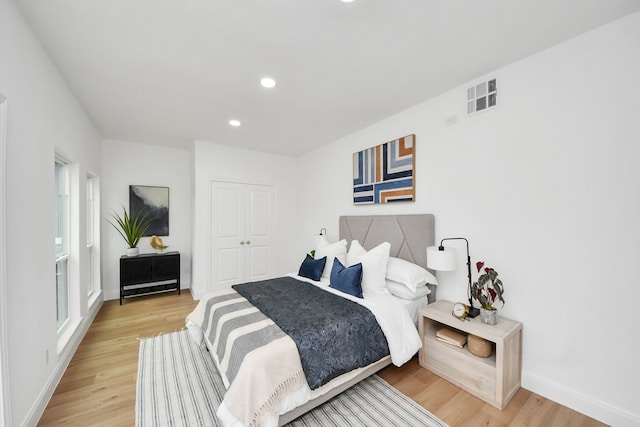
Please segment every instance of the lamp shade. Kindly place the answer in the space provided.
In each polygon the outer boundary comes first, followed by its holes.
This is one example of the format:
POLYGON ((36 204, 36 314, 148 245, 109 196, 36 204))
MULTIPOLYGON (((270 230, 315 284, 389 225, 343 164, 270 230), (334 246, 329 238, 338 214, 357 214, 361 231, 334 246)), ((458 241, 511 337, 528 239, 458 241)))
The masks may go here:
POLYGON ((455 248, 431 246, 433 247, 427 247, 427 264, 428 268, 438 271, 450 271, 454 270, 456 266, 455 248))

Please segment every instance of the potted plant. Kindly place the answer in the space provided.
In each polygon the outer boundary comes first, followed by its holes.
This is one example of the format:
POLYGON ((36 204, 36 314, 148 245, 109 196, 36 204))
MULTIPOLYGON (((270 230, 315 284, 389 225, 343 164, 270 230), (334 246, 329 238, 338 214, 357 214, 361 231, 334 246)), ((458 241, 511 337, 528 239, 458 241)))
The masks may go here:
POLYGON ((127 254, 129 256, 135 256, 139 254, 139 250, 137 246, 141 238, 155 218, 148 218, 148 213, 143 214, 142 211, 129 215, 123 205, 123 215, 122 217, 115 212, 111 214, 117 225, 112 222, 107 220, 120 234, 128 245, 127 254))
POLYGON ((495 269, 488 267, 484 267, 484 262, 476 262, 478 273, 481 273, 477 281, 472 284, 471 292, 473 297, 480 303, 481 307, 480 311, 482 323, 496 325, 496 308, 494 305, 498 300, 503 306, 505 302, 503 296, 504 290, 502 281, 498 277, 498 273, 495 269))

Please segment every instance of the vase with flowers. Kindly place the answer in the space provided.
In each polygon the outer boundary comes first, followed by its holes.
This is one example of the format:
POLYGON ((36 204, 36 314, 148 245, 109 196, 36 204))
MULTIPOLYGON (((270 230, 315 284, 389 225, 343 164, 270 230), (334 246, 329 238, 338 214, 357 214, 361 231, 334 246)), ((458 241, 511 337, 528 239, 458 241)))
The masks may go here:
POLYGON ((496 270, 492 268, 484 266, 484 262, 477 262, 476 267, 479 274, 478 280, 472 284, 471 291, 472 296, 480 303, 481 307, 480 313, 482 322, 488 324, 494 325, 497 323, 496 316, 496 309, 495 305, 498 301, 504 305, 505 301, 503 297, 504 290, 502 281, 498 278, 498 274, 496 270))

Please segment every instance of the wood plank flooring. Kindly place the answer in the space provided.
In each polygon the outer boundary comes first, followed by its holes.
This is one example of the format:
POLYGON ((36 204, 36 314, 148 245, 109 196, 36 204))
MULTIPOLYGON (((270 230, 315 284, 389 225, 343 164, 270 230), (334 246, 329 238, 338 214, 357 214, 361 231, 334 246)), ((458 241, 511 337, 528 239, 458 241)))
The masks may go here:
MULTIPOLYGON (((181 295, 167 294, 125 300, 121 307, 118 300, 105 302, 78 349, 39 422, 38 426, 134 426, 136 382, 139 343, 137 338, 151 336, 180 329, 184 326, 186 316, 196 305, 187 289, 181 295)), ((400 368, 391 366, 382 370, 379 375, 389 383, 453 427, 482 426, 492 427, 513 426, 543 427, 558 426, 587 427, 605 425, 524 389, 520 389, 508 406, 502 411, 496 409, 419 366, 415 358, 400 368)))

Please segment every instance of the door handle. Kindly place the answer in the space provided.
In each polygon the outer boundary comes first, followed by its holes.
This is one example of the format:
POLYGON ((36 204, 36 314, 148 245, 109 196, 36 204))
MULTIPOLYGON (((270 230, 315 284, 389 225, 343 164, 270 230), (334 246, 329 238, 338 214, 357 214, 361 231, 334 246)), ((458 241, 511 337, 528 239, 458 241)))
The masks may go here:
POLYGON ((245 244, 245 241, 240 241, 240 244, 243 245, 245 244))
POLYGON ((249 240, 247 240, 246 243, 248 245, 252 242, 249 240))

